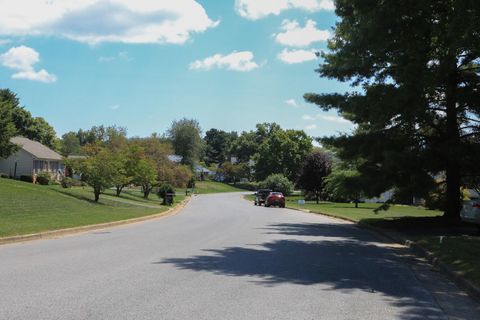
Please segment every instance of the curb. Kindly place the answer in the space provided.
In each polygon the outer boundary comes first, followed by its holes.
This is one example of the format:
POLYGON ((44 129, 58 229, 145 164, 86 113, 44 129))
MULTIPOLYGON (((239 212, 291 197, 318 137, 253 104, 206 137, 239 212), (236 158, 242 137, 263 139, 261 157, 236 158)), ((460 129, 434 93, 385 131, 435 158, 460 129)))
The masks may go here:
POLYGON ((178 205, 163 212, 156 214, 129 219, 104 223, 70 228, 49 231, 31 234, 0 238, 0 245, 16 243, 36 240, 56 238, 71 235, 87 232, 95 230, 103 229, 136 223, 172 216, 177 214, 187 205, 191 198, 192 197, 188 197, 178 204, 178 205))
POLYGON ((480 288, 464 277, 463 274, 454 270, 433 253, 420 244, 402 237, 395 236, 391 233, 380 228, 369 225, 368 224, 359 222, 358 226, 375 232, 395 242, 405 246, 411 250, 416 255, 426 259, 432 266, 436 267, 445 274, 461 289, 478 302, 480 302, 480 288))

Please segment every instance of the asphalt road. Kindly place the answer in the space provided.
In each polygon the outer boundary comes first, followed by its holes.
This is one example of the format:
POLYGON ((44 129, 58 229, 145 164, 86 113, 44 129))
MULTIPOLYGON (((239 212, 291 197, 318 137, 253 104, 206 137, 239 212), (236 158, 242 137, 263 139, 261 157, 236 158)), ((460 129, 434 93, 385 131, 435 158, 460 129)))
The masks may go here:
POLYGON ((216 319, 448 319, 427 287, 397 253, 395 248, 379 242, 373 235, 350 224, 318 216, 285 209, 255 207, 236 193, 195 197, 180 214, 166 218, 63 238, 0 246, 0 319, 216 319))

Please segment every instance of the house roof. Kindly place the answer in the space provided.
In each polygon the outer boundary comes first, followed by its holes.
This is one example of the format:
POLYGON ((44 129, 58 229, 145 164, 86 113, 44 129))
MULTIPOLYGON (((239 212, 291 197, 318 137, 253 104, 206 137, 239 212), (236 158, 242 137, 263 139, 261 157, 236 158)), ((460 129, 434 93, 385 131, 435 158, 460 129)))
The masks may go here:
POLYGON ((176 163, 180 163, 182 161, 183 157, 178 155, 167 155, 167 158, 171 161, 176 163))
POLYGON ((19 145, 22 149, 39 159, 52 160, 62 160, 62 156, 57 153, 46 146, 38 142, 22 137, 13 137, 10 141, 15 144, 19 145))

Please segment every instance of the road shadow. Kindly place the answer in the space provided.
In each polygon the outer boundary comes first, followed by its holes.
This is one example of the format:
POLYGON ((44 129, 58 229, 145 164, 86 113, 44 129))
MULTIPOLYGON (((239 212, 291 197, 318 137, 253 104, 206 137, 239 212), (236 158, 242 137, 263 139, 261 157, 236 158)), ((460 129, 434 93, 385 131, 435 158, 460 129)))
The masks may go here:
POLYGON ((351 227, 347 230, 342 225, 320 224, 278 224, 267 227, 268 233, 276 233, 291 236, 309 236, 305 241, 294 239, 282 239, 257 245, 203 250, 204 254, 183 258, 169 258, 154 263, 159 264, 174 264, 178 269, 212 273, 217 275, 237 277, 252 277, 251 282, 264 286, 273 286, 286 283, 308 286, 319 284, 324 284, 321 290, 334 290, 349 293, 358 290, 373 294, 380 294, 389 304, 401 307, 402 313, 399 319, 443 319, 440 309, 436 308, 431 296, 420 284, 407 266, 400 262, 396 252, 374 244, 370 236, 351 227), (315 237, 324 237, 317 241, 315 237))

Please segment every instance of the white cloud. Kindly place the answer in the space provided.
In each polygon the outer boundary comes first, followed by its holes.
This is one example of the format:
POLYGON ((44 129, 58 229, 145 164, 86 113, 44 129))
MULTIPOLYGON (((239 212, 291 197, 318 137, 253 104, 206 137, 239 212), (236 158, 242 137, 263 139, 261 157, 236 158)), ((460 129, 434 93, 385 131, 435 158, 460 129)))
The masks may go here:
POLYGON ((9 44, 10 42, 11 44, 11 40, 9 39, 0 39, 0 46, 9 44))
POLYGON ((340 123, 345 124, 353 124, 352 122, 342 117, 334 115, 330 115, 322 114, 321 113, 314 116, 308 115, 304 115, 302 116, 302 120, 309 121, 319 120, 323 120, 327 121, 340 123))
POLYGON ((333 0, 235 0, 235 8, 238 14, 243 17, 248 19, 255 20, 265 17, 272 14, 275 15, 279 15, 282 11, 290 9, 299 9, 311 12, 314 12, 322 10, 334 10, 335 6, 333 0))
POLYGON ((296 50, 290 50, 285 48, 285 49, 277 55, 277 58, 282 61, 288 64, 293 64, 302 63, 307 61, 311 61, 317 59, 316 52, 315 50, 302 50, 304 49, 296 50))
POLYGON ((3 54, 0 55, 0 63, 6 67, 16 71, 12 76, 13 79, 20 79, 36 81, 47 83, 51 83, 56 81, 57 77, 43 69, 39 71, 35 71, 34 66, 36 64, 40 61, 40 56, 38 52, 29 47, 23 46, 13 47, 3 54))
POLYGON ((295 108, 299 108, 300 106, 296 101, 295 99, 289 99, 284 101, 286 104, 295 108))
POLYGON ((107 63, 112 62, 116 60, 131 61, 133 60, 126 51, 121 51, 115 56, 102 56, 98 58, 98 62, 103 63, 107 63))
POLYGON ((153 1, 147 0, 26 0, 0 0, 0 35, 19 36, 33 35, 56 36, 91 44, 106 42, 135 43, 162 43, 180 44, 184 43, 190 38, 192 33, 198 33, 217 26, 219 22, 211 20, 202 6, 194 0, 159 0, 153 1))
POLYGON ((308 124, 305 128, 306 131, 310 131, 314 130, 318 128, 317 125, 313 124, 309 125, 308 124))
POLYGON ((299 23, 295 20, 284 20, 282 23, 281 28, 283 32, 274 35, 276 42, 287 46, 300 47, 304 47, 308 46, 313 43, 318 42, 325 41, 329 38, 331 34, 328 30, 321 30, 316 28, 316 22, 312 20, 307 21, 304 27, 301 27, 299 23))
POLYGON ((254 56, 252 52, 248 51, 244 51, 238 52, 235 51, 227 55, 217 54, 206 58, 202 60, 197 60, 191 63, 189 67, 192 70, 198 70, 207 71, 213 68, 225 69, 235 71, 239 71, 243 72, 252 71, 260 66, 253 60, 254 56))
POLYGON ((121 107, 118 105, 112 105, 108 107, 109 109, 114 111, 119 109, 121 107))

